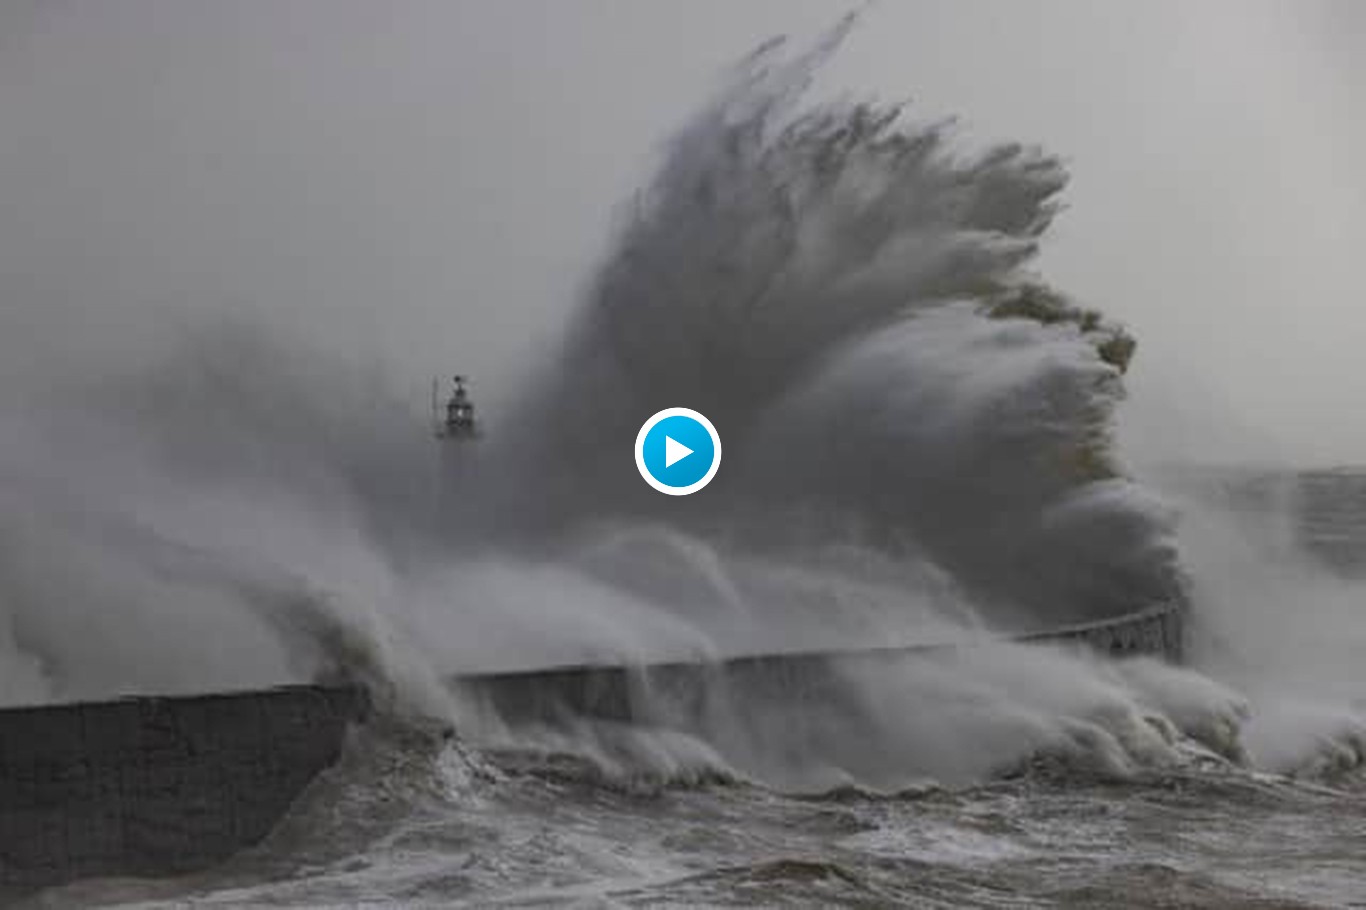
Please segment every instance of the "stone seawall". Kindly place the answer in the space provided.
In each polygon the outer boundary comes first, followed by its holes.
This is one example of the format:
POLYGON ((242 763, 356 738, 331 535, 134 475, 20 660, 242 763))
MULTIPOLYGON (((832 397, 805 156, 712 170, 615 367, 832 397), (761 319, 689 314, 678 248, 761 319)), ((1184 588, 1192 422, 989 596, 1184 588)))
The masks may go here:
MULTIPOLYGON (((263 839, 310 781, 339 758, 348 724, 364 718, 368 701, 358 689, 300 686, 259 691, 186 697, 132 698, 115 701, 0 710, 0 904, 33 889, 88 877, 169 875, 208 867, 263 839)), ((860 652, 776 655, 729 660, 714 664, 668 664, 637 668, 577 667, 456 679, 456 685, 510 718, 551 718, 567 713, 635 721, 689 724, 734 692, 761 706, 765 697, 789 700, 845 698, 839 673, 852 662, 896 662, 934 648, 888 648, 860 652)), ((1032 640, 1077 642, 1111 654, 1152 654, 1178 660, 1180 655, 1182 608, 1166 605, 1121 618, 1030 636, 1032 640)))
POLYGON ((207 867, 262 839, 312 778, 338 758, 347 724, 363 713, 364 699, 356 690, 291 687, 257 692, 169 698, 147 698, 0 710, 0 903, 27 889, 93 876, 171 874, 207 867))
MULTIPOLYGON (((467 677, 453 681, 473 705, 500 717, 553 723, 570 716, 662 725, 704 733, 707 718, 743 702, 756 711, 766 703, 842 704, 854 696, 847 684, 850 672, 901 662, 909 657, 944 652, 952 645, 903 646, 811 653, 788 653, 738 658, 712 663, 685 662, 632 666, 578 666, 467 677)), ((1017 637, 1020 641, 1081 645, 1113 656, 1154 655, 1178 663, 1182 656, 1184 606, 1166 603, 1115 619, 1090 622, 1017 637)))
POLYGON ((1185 627, 1185 606, 1180 604, 1163 604, 1130 614, 1119 619, 1094 621, 1019 637, 1020 641, 1082 644, 1103 653, 1115 656, 1142 654, 1160 656, 1174 663, 1182 662, 1185 627))

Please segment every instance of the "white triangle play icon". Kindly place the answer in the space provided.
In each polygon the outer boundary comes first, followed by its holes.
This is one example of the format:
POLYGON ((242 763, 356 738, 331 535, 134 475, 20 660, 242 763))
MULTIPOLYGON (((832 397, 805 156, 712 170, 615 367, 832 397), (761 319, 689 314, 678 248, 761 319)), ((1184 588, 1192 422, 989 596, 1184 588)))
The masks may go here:
POLYGON ((693 450, 666 435, 665 440, 665 468, 669 467, 689 455, 693 454, 693 450))

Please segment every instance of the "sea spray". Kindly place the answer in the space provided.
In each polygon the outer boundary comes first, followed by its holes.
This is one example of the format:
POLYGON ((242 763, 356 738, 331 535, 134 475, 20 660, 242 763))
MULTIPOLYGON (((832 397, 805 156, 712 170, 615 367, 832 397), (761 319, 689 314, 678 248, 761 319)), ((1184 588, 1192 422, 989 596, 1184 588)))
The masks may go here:
MULTIPOLYGON (((1366 589, 1361 580, 1331 571, 1305 548, 1305 532, 1320 515, 1309 513, 1298 492, 1302 479, 1292 472, 1259 469, 1211 473, 1170 467, 1152 470, 1151 480, 1181 512, 1181 558, 1192 580, 1190 658, 1194 668, 1242 691, 1249 707, 1240 737, 1252 766, 1314 779, 1360 777, 1366 739, 1366 693, 1359 667, 1366 636, 1360 608, 1366 589)), ((1360 475, 1354 485, 1346 480, 1336 509, 1361 509, 1360 475)))
POLYGON ((1044 287, 1028 268, 1067 179, 1061 162, 1035 149, 1005 145, 972 155, 959 149, 951 125, 911 123, 899 106, 837 102, 807 110, 800 102, 815 69, 839 45, 847 22, 811 51, 788 56, 778 42, 748 58, 672 141, 656 177, 625 214, 616 245, 569 324, 564 355, 539 376, 503 438, 491 442, 505 471, 495 512, 523 517, 522 536, 564 535, 603 515, 665 522, 754 551, 793 546, 793 512, 803 511, 810 544, 821 545, 855 527, 866 541, 907 560, 924 560, 951 574, 989 619, 1020 625, 1105 616, 1181 596, 1168 516, 1145 505, 1141 491, 1124 482, 1109 441, 1109 425, 1133 342, 1121 329, 1044 287), (725 440, 728 464, 705 494, 666 504, 617 465, 642 420, 656 409, 682 403, 708 413, 725 440))

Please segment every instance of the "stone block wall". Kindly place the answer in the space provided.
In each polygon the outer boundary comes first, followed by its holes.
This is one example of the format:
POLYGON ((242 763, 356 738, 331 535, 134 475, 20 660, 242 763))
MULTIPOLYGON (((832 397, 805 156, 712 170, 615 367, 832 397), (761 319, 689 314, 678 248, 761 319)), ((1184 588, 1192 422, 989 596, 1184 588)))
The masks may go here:
POLYGON ((363 712, 363 697, 355 690, 293 687, 262 691, 173 698, 141 698, 95 703, 0 710, 0 899, 37 887, 91 876, 168 874, 205 867, 263 838, 313 777, 339 757, 347 724, 363 712))

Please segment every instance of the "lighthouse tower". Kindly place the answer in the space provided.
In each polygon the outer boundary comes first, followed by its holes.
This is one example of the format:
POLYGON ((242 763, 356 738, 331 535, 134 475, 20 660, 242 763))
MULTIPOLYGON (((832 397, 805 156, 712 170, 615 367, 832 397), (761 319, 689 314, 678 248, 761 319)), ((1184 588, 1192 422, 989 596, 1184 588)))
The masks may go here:
POLYGON ((468 440, 476 438, 480 435, 480 428, 475 416, 473 404, 469 397, 467 388, 468 378, 457 374, 453 379, 453 389, 442 410, 438 403, 438 383, 433 380, 432 403, 434 434, 440 439, 451 440, 468 440))

